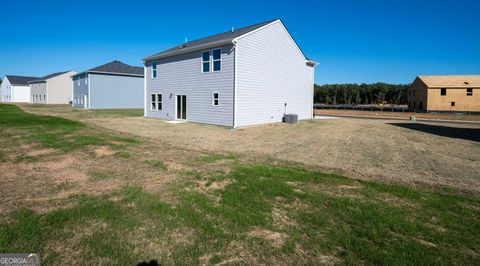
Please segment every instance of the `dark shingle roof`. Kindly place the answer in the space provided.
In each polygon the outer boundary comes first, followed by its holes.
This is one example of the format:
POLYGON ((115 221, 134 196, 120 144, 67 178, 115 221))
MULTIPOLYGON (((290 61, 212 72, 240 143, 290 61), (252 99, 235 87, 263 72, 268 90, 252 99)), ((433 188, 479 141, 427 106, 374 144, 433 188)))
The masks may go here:
POLYGON ((73 76, 77 76, 86 73, 105 73, 114 74, 125 75, 140 76, 144 76, 144 68, 142 67, 131 66, 123 63, 119 61, 113 61, 108 63, 88 70, 77 74, 73 76))
POLYGON ((29 83, 33 83, 44 82, 48 79, 64 74, 69 72, 71 71, 65 71, 61 72, 58 72, 47 75, 35 80, 29 81, 29 83))
POLYGON ((32 81, 33 80, 39 79, 39 77, 32 77, 22 76, 6 75, 6 77, 12 85, 21 85, 28 86, 28 82, 32 81))
POLYGON ((199 39, 185 43, 150 56, 144 59, 144 61, 148 61, 154 59, 171 54, 177 54, 181 53, 181 50, 186 50, 190 51, 195 48, 200 47, 207 46, 211 44, 232 42, 231 41, 235 38, 262 27, 275 21, 279 19, 274 19, 249 26, 222 33, 199 39))

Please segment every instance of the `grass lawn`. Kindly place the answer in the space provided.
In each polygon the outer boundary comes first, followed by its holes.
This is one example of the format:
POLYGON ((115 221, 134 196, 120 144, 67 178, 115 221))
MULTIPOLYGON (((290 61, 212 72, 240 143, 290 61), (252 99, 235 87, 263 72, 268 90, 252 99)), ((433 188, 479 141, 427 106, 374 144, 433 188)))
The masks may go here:
MULTIPOLYGON (((171 147, 162 143, 98 129, 70 120, 29 114, 12 105, 0 105, 0 131, 1 143, 0 166, 17 166, 15 179, 34 179, 33 171, 48 171, 41 166, 61 156, 77 156, 85 169, 85 178, 80 183, 68 178, 49 181, 48 174, 39 184, 46 190, 38 196, 28 193, 23 197, 0 198, 1 203, 15 203, 0 215, 0 252, 40 252, 43 264, 134 264, 144 261, 156 260, 161 264, 398 264, 406 265, 443 264, 476 265, 480 264, 480 198, 476 195, 445 188, 417 187, 382 182, 362 181, 316 171, 298 165, 274 162, 269 158, 264 161, 249 162, 234 154, 205 153, 171 147), (35 150, 52 149, 51 154, 13 156, 25 145, 35 150), (110 153, 95 153, 100 146, 112 149, 110 153), (38 211, 36 203, 49 196, 42 209, 38 211), (172 180, 154 188, 157 181, 166 177, 172 180)), ((14 180, 10 175, 0 181, 14 180)), ((22 186, 15 189, 21 194, 22 186)))

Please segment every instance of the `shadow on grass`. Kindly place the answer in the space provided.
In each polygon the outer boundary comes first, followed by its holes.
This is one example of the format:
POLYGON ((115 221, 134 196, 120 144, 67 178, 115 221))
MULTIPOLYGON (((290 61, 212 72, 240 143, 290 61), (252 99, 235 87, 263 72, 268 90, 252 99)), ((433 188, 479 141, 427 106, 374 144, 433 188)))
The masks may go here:
POLYGON ((433 125, 418 123, 387 123, 390 125, 396 126, 419 131, 427 133, 446 137, 462 139, 480 142, 480 128, 462 128, 452 127, 433 125))

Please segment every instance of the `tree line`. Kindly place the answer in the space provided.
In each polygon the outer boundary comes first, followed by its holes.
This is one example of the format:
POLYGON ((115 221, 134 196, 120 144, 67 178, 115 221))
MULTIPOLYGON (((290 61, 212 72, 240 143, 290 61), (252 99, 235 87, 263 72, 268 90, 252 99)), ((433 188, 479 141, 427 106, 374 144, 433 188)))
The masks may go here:
POLYGON ((376 83, 371 84, 331 84, 319 85, 315 84, 314 91, 314 102, 322 104, 377 104, 385 102, 389 104, 393 104, 400 105, 407 104, 408 90, 411 84, 398 84, 376 83))

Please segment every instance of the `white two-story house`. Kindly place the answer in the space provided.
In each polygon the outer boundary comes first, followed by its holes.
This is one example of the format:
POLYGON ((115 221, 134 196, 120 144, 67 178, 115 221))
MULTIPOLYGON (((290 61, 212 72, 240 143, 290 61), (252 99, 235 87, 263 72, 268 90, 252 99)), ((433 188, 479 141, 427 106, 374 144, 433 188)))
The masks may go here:
POLYGON ((317 63, 307 58, 303 53, 280 19, 276 19, 185 43, 148 57, 144 59, 145 69, 145 116, 166 119, 221 125, 235 128, 244 126, 277 122, 281 122, 285 114, 297 114, 299 119, 311 119, 313 115, 314 68, 317 63))

